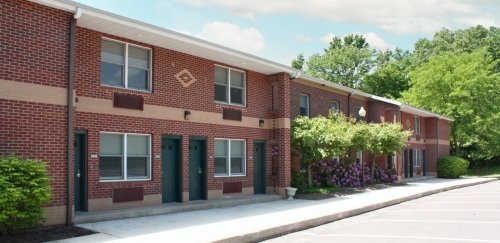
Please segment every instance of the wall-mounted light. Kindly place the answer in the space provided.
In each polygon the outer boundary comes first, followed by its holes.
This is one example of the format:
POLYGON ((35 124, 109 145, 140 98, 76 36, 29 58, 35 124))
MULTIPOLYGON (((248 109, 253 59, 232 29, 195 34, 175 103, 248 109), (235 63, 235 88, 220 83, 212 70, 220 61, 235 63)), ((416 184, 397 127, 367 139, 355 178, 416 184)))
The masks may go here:
POLYGON ((366 115, 366 109, 365 111, 364 107, 361 107, 358 113, 360 117, 364 118, 366 115))
POLYGON ((191 112, 189 110, 185 110, 184 113, 184 118, 185 120, 189 120, 191 116, 191 112))
POLYGON ((264 122, 266 122, 262 119, 259 119, 259 127, 263 127, 264 126, 264 122))

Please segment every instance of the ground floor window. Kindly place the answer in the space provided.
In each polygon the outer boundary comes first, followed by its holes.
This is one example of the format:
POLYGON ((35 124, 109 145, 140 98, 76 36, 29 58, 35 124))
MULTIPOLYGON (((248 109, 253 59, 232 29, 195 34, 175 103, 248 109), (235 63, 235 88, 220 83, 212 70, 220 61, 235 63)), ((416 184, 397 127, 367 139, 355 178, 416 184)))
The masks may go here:
POLYGON ((150 135, 142 134, 130 134, 116 133, 100 132, 100 148, 99 165, 100 181, 106 181, 145 180, 152 178, 151 177, 150 141, 150 135))
POLYGON ((418 149, 414 149, 413 152, 413 156, 414 166, 416 167, 420 167, 422 163, 422 150, 418 149))
POLYGON ((246 147, 245 140, 225 139, 215 139, 215 176, 241 176, 245 175, 246 163, 245 155, 246 147))

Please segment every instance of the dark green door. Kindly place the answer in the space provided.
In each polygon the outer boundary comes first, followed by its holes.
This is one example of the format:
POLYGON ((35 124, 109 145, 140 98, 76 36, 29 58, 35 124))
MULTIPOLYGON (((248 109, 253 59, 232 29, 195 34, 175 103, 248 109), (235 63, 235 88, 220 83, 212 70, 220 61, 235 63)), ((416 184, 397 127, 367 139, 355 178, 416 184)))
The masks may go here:
POLYGON ((265 177, 266 173, 265 148, 265 143, 263 142, 255 142, 254 145, 254 152, 253 156, 254 160, 254 194, 265 194, 266 192, 266 182, 265 177))
POLYGON ((204 199, 205 189, 205 165, 204 160, 205 150, 204 141, 200 140, 190 140, 189 147, 189 200, 197 200, 204 199))
POLYGON ((165 139, 165 137, 162 141, 162 203, 173 202, 180 202, 181 200, 180 190, 181 186, 180 175, 180 139, 165 139))
POLYGON ((86 201, 85 190, 86 180, 85 176, 86 174, 85 169, 86 165, 85 161, 86 157, 86 146, 85 142, 86 142, 85 134, 81 133, 76 133, 74 139, 74 164, 75 162, 74 171, 74 205, 75 211, 85 211, 86 207, 86 201))

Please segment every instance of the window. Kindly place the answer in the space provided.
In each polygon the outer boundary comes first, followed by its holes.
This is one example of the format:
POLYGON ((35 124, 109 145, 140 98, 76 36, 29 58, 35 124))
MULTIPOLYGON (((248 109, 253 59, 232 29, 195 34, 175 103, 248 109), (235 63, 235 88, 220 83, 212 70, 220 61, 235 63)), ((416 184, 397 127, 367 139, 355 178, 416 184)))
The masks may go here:
POLYGON ((338 113, 340 109, 339 102, 337 101, 332 101, 331 111, 334 113, 338 113))
POLYGON ((246 96, 245 73, 243 72, 232 69, 219 66, 215 66, 215 100, 221 102, 237 105, 245 105, 246 96))
POLYGON ((246 148, 245 144, 245 140, 216 139, 215 140, 215 176, 238 176, 245 175, 246 162, 245 157, 245 152, 246 148))
POLYGON ((421 128, 420 125, 420 117, 418 116, 414 116, 414 130, 416 134, 420 134, 421 129, 419 128, 421 128))
POLYGON ((418 149, 414 149, 413 152, 413 156, 414 166, 416 167, 420 167, 422 162, 422 153, 421 153, 422 151, 418 149))
POLYGON ((300 111, 299 111, 301 116, 308 116, 309 118, 309 95, 304 94, 300 94, 299 101, 299 103, 300 111))
POLYGON ((100 180, 139 180, 150 179, 150 135, 132 134, 106 133, 100 133, 100 155, 99 164, 100 180))
POLYGON ((357 151, 356 155, 357 161, 360 165, 363 161, 363 151, 357 151))
POLYGON ((145 48, 129 44, 103 39, 101 43, 101 84, 106 85, 138 90, 151 91, 151 78, 150 49, 145 48))

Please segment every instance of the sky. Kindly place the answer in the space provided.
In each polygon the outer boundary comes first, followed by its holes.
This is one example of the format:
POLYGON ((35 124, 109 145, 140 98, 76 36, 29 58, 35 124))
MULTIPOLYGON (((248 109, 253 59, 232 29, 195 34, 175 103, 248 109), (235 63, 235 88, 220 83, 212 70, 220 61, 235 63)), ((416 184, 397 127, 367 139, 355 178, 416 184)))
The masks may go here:
POLYGON ((315 53, 321 53, 333 36, 343 36, 354 33, 363 35, 371 47, 381 50, 399 48, 412 51, 415 41, 421 38, 431 38, 435 32, 443 28, 455 30, 480 24, 486 27, 500 26, 500 0, 141 0, 76 0, 80 3, 151 24, 197 37, 287 65, 301 52, 306 58, 315 53))

